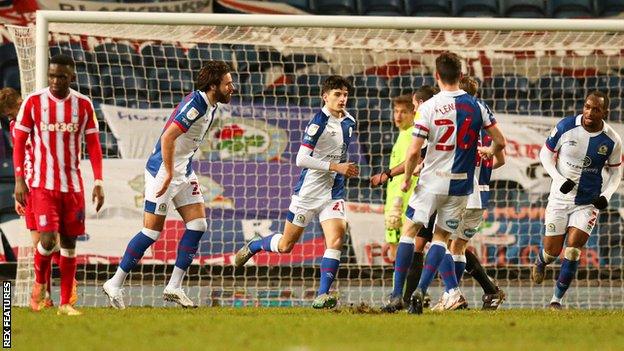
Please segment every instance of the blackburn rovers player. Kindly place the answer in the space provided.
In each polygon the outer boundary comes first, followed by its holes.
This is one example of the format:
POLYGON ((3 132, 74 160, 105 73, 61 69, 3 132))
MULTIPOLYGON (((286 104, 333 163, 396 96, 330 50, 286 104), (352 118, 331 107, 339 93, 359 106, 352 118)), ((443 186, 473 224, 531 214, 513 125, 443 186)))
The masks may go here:
POLYGON ((312 118, 305 131, 304 137, 296 158, 296 164, 303 169, 294 190, 283 234, 273 234, 263 238, 257 235, 235 254, 235 266, 241 267, 259 251, 286 253, 290 252, 312 219, 318 217, 325 237, 326 250, 321 261, 321 277, 320 286, 312 306, 316 308, 333 308, 337 303, 337 297, 328 292, 337 274, 346 227, 346 217, 344 195, 346 178, 358 176, 359 170, 356 165, 347 161, 347 149, 354 137, 356 121, 345 109, 351 85, 346 79, 340 76, 330 76, 324 82, 322 88, 322 98, 325 106, 312 118))
POLYGON ((228 104, 235 89, 228 64, 221 61, 209 61, 200 69, 196 82, 196 90, 186 96, 173 112, 165 126, 152 154, 148 159, 145 172, 145 193, 144 228, 130 241, 114 276, 103 284, 103 289, 113 307, 120 309, 125 308, 122 291, 122 286, 126 277, 142 257, 145 251, 159 238, 164 226, 167 212, 171 201, 182 218, 186 228, 179 242, 176 261, 171 277, 163 293, 164 300, 174 302, 186 308, 197 306, 185 293, 182 287, 182 281, 197 251, 201 237, 207 229, 204 202, 197 176, 191 167, 191 159, 201 144, 213 121, 219 104, 228 104))
MULTIPOLYGON (((459 226, 451 236, 452 240, 449 251, 444 257, 447 265, 454 265, 458 284, 460 284, 464 271, 468 270, 479 283, 484 291, 482 298, 483 304, 483 309, 497 309, 505 298, 505 294, 488 276, 472 252, 465 250, 469 241, 476 233, 483 219, 484 212, 488 206, 490 193, 489 187, 492 171, 504 165, 505 161, 504 149, 495 153, 491 150, 492 138, 485 131, 481 130, 478 143, 480 147, 474 175, 474 191, 468 198, 467 206, 459 226), (466 259, 473 255, 469 266, 466 259)), ((460 80, 460 88, 476 98, 478 89, 478 83, 474 78, 466 76, 460 80)), ((432 309, 437 310, 443 310, 449 295, 445 291, 440 302, 432 309)))
MULTIPOLYGON (((414 137, 406 156, 405 173, 412 174, 420 161, 420 154, 423 143, 428 141, 428 148, 420 174, 419 183, 410 199, 397 251, 394 276, 394 288, 384 309, 388 311, 400 309, 403 305, 402 291, 407 271, 413 259, 414 239, 421 228, 428 223, 433 212, 437 211, 437 217, 432 244, 427 254, 422 274, 417 288, 411 297, 409 312, 418 314, 422 313, 424 295, 438 268, 449 292, 448 309, 454 309, 464 304, 465 299, 457 283, 454 266, 440 265, 447 250, 447 243, 451 235, 457 228, 467 204, 467 198, 473 191, 473 181, 477 152, 478 133, 484 128, 493 139, 493 151, 503 150, 506 140, 496 126, 496 122, 490 111, 475 98, 459 88, 459 81, 461 77, 461 63, 457 55, 446 52, 436 58, 436 78, 441 92, 421 105, 418 110, 415 124, 414 137)), ((411 187, 411 177, 406 177, 401 188, 404 192, 411 187)))
POLYGON ((562 309, 562 298, 569 287, 577 271, 581 253, 595 225, 599 211, 607 208, 609 200, 618 187, 622 176, 621 159, 621 137, 603 120, 609 113, 609 98, 604 92, 592 91, 585 99, 582 114, 563 118, 551 132, 540 152, 540 159, 544 168, 553 179, 545 215, 545 236, 543 240, 543 248, 539 253, 532 271, 532 279, 537 285, 543 282, 546 265, 554 262, 561 252, 565 240, 566 246, 560 272, 550 304, 551 309, 562 309), (607 174, 607 178, 603 179, 603 174, 607 174))

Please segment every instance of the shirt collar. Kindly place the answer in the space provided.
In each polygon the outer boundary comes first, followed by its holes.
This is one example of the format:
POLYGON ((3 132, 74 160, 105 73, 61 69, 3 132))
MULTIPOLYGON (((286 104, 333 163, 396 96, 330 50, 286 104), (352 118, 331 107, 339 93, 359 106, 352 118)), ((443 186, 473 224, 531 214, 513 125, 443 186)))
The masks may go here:
POLYGON ((209 100, 206 93, 202 91, 198 90, 198 92, 202 97, 205 101, 208 107, 208 109, 211 109, 216 107, 218 103, 215 103, 215 105, 212 105, 209 100))
MULTIPOLYGON (((343 110, 343 117, 349 118, 354 121, 355 121, 354 117, 347 111, 344 108, 343 110)), ((325 105, 322 109, 322 112, 329 117, 331 117, 333 116, 328 109, 327 109, 325 105)))
POLYGON ((69 93, 65 98, 61 99, 56 98, 51 92, 49 87, 46 88, 46 89, 48 97, 52 99, 54 101, 58 103, 64 102, 68 100, 71 96, 73 92, 71 88, 69 89, 69 93))
POLYGON ((439 94, 446 96, 453 97, 459 96, 465 94, 467 94, 464 90, 460 89, 456 91, 446 91, 442 90, 439 94))
MULTIPOLYGON (((584 130, 584 128, 582 125, 582 119, 583 115, 581 114, 580 114, 576 116, 575 123, 576 126, 581 126, 584 130)), ((599 133, 606 132, 607 127, 607 123, 603 120, 603 129, 597 132, 587 132, 590 133, 592 135, 598 135, 599 133)))

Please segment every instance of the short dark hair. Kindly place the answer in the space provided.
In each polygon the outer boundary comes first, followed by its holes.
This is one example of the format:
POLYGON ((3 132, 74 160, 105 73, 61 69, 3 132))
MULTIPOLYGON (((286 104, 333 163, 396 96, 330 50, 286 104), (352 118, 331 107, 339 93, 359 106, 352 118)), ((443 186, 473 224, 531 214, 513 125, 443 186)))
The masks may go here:
POLYGON ((436 57, 436 70, 440 78, 444 83, 449 84, 454 84, 458 82, 460 78, 461 74, 461 62, 459 57, 457 54, 449 52, 445 52, 436 57))
POLYGON ((0 115, 4 115, 9 108, 17 107, 20 94, 14 89, 10 87, 6 87, 1 89, 0 90, 0 115))
POLYGON ((595 96, 599 98, 603 98, 604 100, 604 102, 603 107, 606 109, 604 110, 608 110, 610 106, 610 103, 609 96, 605 93, 601 91, 597 90, 594 90, 590 92, 585 99, 585 102, 589 96, 595 96))
POLYGON ((333 75, 326 78, 322 85, 321 94, 331 91, 329 90, 346 88, 350 93, 352 89, 352 84, 345 78, 341 76, 337 75, 333 75))
POLYGON ((205 63, 198 73, 195 84, 195 89, 205 92, 209 90, 211 85, 220 85, 222 77, 226 74, 232 71, 230 65, 223 61, 218 61, 210 60, 205 63))
POLYGON ((57 54, 59 55, 52 56, 49 62, 49 64, 55 64, 68 66, 72 68, 73 68, 75 67, 75 63, 72 57, 69 56, 64 54, 57 54))
POLYGON ((469 76, 465 76, 460 79, 460 89, 461 89, 467 92, 467 93, 471 95, 476 96, 478 91, 479 85, 478 81, 473 77, 469 76))
POLYGON ((426 101, 430 99, 432 97, 439 92, 439 88, 428 85, 423 85, 414 92, 414 94, 418 100, 426 101))

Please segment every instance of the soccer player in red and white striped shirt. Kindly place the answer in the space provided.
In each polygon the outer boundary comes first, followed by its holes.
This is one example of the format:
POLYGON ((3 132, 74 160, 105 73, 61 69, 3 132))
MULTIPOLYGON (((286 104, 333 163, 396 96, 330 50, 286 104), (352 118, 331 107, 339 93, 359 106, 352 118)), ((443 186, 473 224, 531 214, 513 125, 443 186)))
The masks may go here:
POLYGON ((27 139, 32 143, 32 160, 33 170, 28 200, 32 206, 38 230, 41 234, 35 255, 35 273, 36 279, 31 297, 31 305, 39 303, 43 300, 43 290, 44 276, 50 264, 50 257, 56 245, 57 232, 60 234, 61 255, 59 265, 61 276, 61 300, 58 314, 73 315, 82 314, 69 303, 76 271, 75 249, 76 237, 84 234, 85 230, 84 224, 85 212, 83 184, 79 166, 81 156, 82 136, 85 135, 86 146, 94 173, 95 185, 92 195, 93 202, 97 200, 96 210, 100 210, 104 200, 102 181, 102 154, 97 125, 91 100, 69 87, 75 76, 74 72, 75 66, 73 59, 65 55, 58 55, 51 58, 48 70, 48 79, 49 87, 38 91, 28 96, 23 103, 18 114, 15 128, 13 157, 16 181, 15 200, 24 206, 29 189, 24 178, 24 149, 27 139))

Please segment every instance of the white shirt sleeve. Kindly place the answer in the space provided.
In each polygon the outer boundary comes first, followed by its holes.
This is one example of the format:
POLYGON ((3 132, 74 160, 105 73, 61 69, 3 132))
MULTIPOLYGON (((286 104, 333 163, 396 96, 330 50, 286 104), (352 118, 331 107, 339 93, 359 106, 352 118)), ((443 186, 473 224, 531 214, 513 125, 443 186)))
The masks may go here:
POLYGON ((558 171, 556 167, 556 162, 554 158, 555 154, 546 146, 548 145, 543 145, 540 151, 539 157, 542 164, 547 173, 550 175, 554 182, 561 183, 565 182, 566 178, 561 175, 558 171))
POLYGON ((621 164, 622 153, 621 152, 621 140, 617 139, 614 148, 608 160, 607 169, 609 176, 606 180, 604 190, 601 195, 606 197, 608 201, 618 188, 622 177, 623 172, 621 164))
POLYGON ((311 148, 302 145, 299 149, 296 159, 296 165, 301 168, 306 168, 310 169, 327 171, 329 170, 330 162, 318 159, 311 156, 313 151, 311 148))

